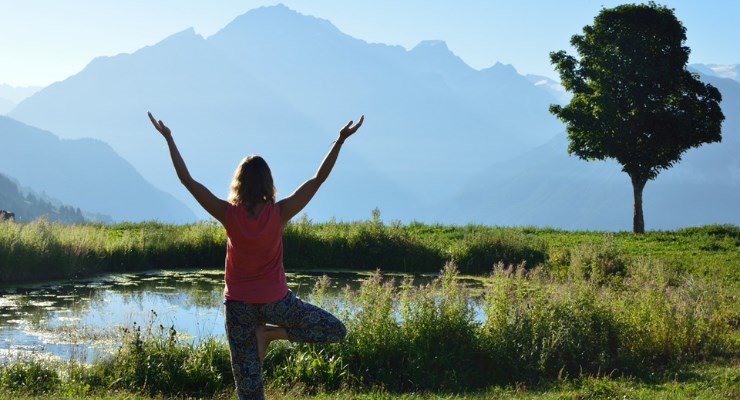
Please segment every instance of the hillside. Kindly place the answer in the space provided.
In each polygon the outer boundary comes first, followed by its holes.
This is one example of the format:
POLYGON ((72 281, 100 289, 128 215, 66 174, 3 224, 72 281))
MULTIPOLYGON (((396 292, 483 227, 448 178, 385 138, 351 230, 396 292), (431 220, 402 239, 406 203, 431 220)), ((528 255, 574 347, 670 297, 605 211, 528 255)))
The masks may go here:
POLYGON ((4 84, 0 84, 0 115, 4 115, 10 111, 20 102, 38 91, 41 87, 30 86, 28 87, 15 87, 4 84))
POLYGON ((0 174, 0 209, 15 213, 15 222, 29 222, 43 216, 47 217, 49 221, 64 223, 77 223, 86 222, 81 210, 72 206, 65 205, 46 199, 38 194, 30 193, 24 195, 16 182, 3 174, 0 174))
POLYGON ((189 222, 195 217, 186 207, 171 196, 155 188, 140 176, 131 165, 117 155, 109 146, 97 140, 87 139, 66 140, 60 139, 53 134, 21 123, 0 115, 0 172, 16 179, 35 191, 48 193, 64 204, 72 205, 88 212, 108 215, 116 221, 158 220, 164 222, 189 222))
POLYGON ((11 110, 16 106, 16 104, 8 99, 0 97, 0 115, 4 115, 5 114, 11 110))

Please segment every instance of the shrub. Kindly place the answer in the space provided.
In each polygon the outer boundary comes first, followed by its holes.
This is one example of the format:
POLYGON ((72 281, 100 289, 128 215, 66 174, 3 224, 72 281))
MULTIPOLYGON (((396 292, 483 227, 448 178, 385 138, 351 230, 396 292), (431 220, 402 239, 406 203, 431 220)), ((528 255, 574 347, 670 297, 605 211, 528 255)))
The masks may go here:
POLYGON ((733 328, 728 322, 736 312, 729 306, 734 296, 728 293, 718 284, 695 276, 680 276, 663 263, 645 260, 634 263, 619 292, 610 299, 613 318, 618 322, 621 347, 620 364, 629 374, 639 375, 647 369, 707 358, 713 355, 728 354, 733 328))
POLYGON ((484 337, 489 357, 495 362, 490 379, 496 382, 505 383, 513 381, 532 381, 545 377, 553 378, 564 373, 574 375, 594 373, 605 368, 609 368, 616 350, 616 328, 611 321, 608 309, 601 300, 595 287, 584 282, 578 285, 550 282, 526 272, 522 266, 513 266, 505 269, 500 265, 491 277, 492 282, 485 296, 485 306, 486 322, 484 326, 484 337))
POLYGON ((483 387, 485 383, 480 354, 479 335, 479 325, 475 320, 475 315, 468 291, 457 281, 459 272, 455 263, 448 263, 441 272, 439 277, 429 285, 417 287, 406 285, 402 290, 401 302, 402 336, 404 340, 406 361, 404 367, 408 375, 408 384, 401 383, 394 389, 457 391, 467 388, 483 387))
POLYGON ((453 258, 460 267, 460 271, 465 274, 479 274, 488 273, 497 263, 512 264, 521 264, 533 267, 545 261, 547 252, 546 242, 533 236, 512 230, 496 229, 498 230, 477 230, 466 234, 459 243, 459 247, 453 252, 453 258))
POLYGON ((575 246, 568 256, 570 264, 570 271, 577 275, 575 279, 583 279, 592 280, 598 283, 603 283, 615 277, 623 277, 626 271, 626 265, 624 260, 620 256, 612 240, 607 237, 607 242, 602 244, 588 243, 582 244, 575 246))
MULTIPOLYGON (((192 395, 199 396, 211 395, 222 390, 233 381, 228 350, 224 343, 211 338, 202 340, 198 343, 181 343, 174 328, 166 328, 161 325, 155 328, 151 324, 142 331, 142 326, 136 324, 130 329, 125 331, 123 343, 120 349, 114 357, 96 364, 89 373, 88 380, 97 386, 102 385, 135 393, 192 395)), ((152 322, 156 316, 154 312, 152 322)))
POLYGON ((52 392, 58 388, 61 382, 60 376, 57 367, 48 362, 19 360, 6 365, 0 365, 0 387, 16 392, 29 392, 33 394, 43 394, 52 392))

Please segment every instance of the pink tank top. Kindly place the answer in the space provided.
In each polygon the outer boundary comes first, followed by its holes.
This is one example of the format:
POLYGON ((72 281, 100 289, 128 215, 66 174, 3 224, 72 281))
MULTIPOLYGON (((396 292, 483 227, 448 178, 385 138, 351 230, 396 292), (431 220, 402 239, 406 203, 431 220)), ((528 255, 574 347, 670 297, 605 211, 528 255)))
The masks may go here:
POLYGON ((279 206, 275 204, 265 204, 256 219, 251 218, 244 206, 229 204, 226 215, 227 250, 225 262, 225 284, 224 295, 225 299, 257 304, 273 303, 283 298, 289 292, 284 271, 283 258, 282 226, 279 206))

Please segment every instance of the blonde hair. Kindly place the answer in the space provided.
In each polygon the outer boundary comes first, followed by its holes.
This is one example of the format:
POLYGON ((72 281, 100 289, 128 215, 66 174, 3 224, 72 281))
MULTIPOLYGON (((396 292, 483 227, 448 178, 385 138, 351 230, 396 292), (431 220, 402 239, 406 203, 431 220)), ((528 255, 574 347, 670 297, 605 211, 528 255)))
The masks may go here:
POLYGON ((228 201, 234 204, 245 206, 250 214, 253 214, 256 205, 262 203, 274 203, 276 193, 270 168, 262 157, 253 155, 244 158, 235 171, 230 190, 228 201))

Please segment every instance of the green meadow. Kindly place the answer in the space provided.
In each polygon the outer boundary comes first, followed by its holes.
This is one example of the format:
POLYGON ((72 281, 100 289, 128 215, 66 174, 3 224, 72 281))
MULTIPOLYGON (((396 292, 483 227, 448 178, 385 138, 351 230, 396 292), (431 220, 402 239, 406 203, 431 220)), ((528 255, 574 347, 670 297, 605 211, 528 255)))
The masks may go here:
MULTIPOLYGON (((286 269, 389 271, 420 273, 437 273, 448 261, 454 261, 463 275, 488 275, 496 264, 512 265, 525 264, 526 268, 544 267, 564 273, 572 266, 582 269, 600 263, 602 268, 623 268, 628 261, 645 260, 663 263, 668 269, 738 282, 740 227, 720 225, 652 232, 640 236, 631 233, 577 232, 525 227, 509 228, 470 225, 465 226, 383 223, 376 213, 371 220, 351 223, 314 223, 304 217, 286 227, 284 237, 286 269)), ((28 224, 0 222, 0 283, 88 276, 106 272, 126 272, 153 269, 216 268, 223 265, 226 238, 224 229, 212 221, 189 225, 170 225, 153 222, 112 225, 92 224, 62 225, 40 219, 28 224)))
MULTIPOLYGON (((353 223, 312 223, 306 217, 288 226, 285 233, 285 263, 287 269, 372 271, 356 289, 345 288, 342 305, 326 294, 330 284, 328 278, 319 281, 308 298, 337 314, 347 324, 348 336, 342 343, 326 346, 281 343, 270 348, 263 370, 271 399, 439 399, 740 398, 740 227, 710 226, 644 234, 564 231, 549 229, 383 223, 376 214, 371 220, 353 223), (421 286, 390 272, 438 273, 434 282, 421 286), (461 276, 482 281, 482 288, 471 289, 459 283, 461 276)), ((222 338, 208 338, 195 343, 182 340, 175 331, 159 326, 134 326, 127 329, 117 354, 85 366, 67 362, 17 360, 0 365, 0 396, 20 398, 91 398, 130 399, 206 397, 234 398, 227 346, 222 338)), ((167 268, 217 267, 223 263, 225 236, 223 229, 212 223, 178 226, 150 223, 107 226, 90 224, 63 226, 42 220, 28 224, 0 223, 0 281, 7 283, 37 279, 66 278, 109 272, 167 268)))

